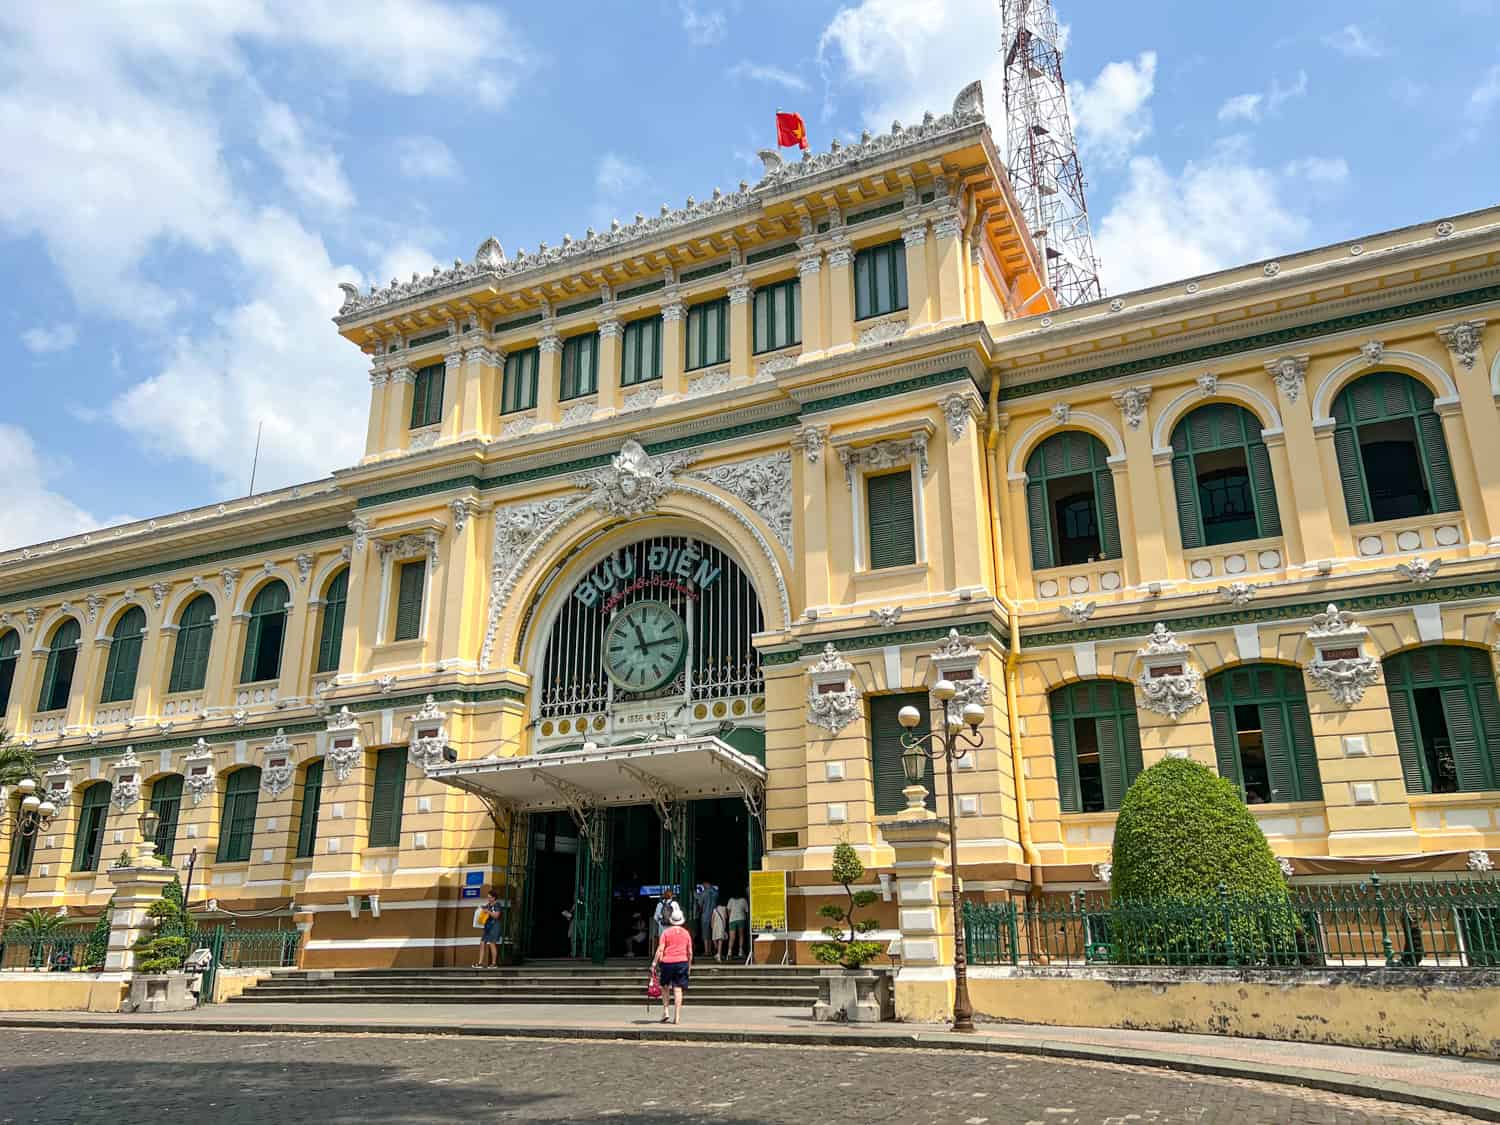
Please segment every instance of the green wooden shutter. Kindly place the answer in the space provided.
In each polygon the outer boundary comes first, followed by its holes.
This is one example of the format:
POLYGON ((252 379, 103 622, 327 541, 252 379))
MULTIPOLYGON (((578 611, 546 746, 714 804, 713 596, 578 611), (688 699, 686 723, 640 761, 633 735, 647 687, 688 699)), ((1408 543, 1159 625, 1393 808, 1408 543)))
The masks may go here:
POLYGON ((1262 740, 1271 790, 1271 798, 1275 803, 1299 800, 1296 782, 1296 771, 1290 747, 1282 701, 1259 704, 1258 709, 1261 726, 1262 740))
POLYGON ((1123 797, 1126 785, 1122 748, 1117 719, 1113 716, 1101 716, 1094 719, 1100 764, 1105 810, 1117 810, 1123 797))
POLYGON ((1229 780, 1243 793, 1244 785, 1240 766, 1231 704, 1211 706, 1211 720, 1218 770, 1221 776, 1229 780))
POLYGON ((1424 463, 1427 469, 1429 492, 1433 512, 1450 512, 1459 510, 1460 505, 1452 468, 1440 418, 1435 412, 1428 410, 1417 414, 1416 421, 1424 463))
POLYGON ((869 569, 877 569, 914 564, 916 560, 914 510, 911 470, 902 470, 897 472, 866 477, 866 496, 868 508, 869 545, 869 569))
POLYGON ((426 572, 426 562, 418 560, 401 564, 399 569, 396 617, 393 639, 397 641, 416 639, 420 634, 423 594, 426 572))
POLYGON ((151 793, 151 807, 159 817, 155 840, 157 860, 170 861, 174 852, 180 813, 183 780, 181 775, 167 775, 153 782, 151 793))
POLYGON ((1142 771, 1143 765, 1137 713, 1135 706, 1133 687, 1125 684, 1117 684, 1117 701, 1122 741, 1125 773, 1125 787, 1126 791, 1142 771))
POLYGON ((1078 780, 1077 761, 1071 714, 1065 709, 1060 714, 1058 693, 1054 692, 1051 703, 1054 709, 1051 719, 1053 746, 1061 813, 1075 813, 1081 811, 1080 785, 1078 780))
POLYGON ((326 588, 320 631, 319 649, 316 671, 322 673, 336 670, 339 663, 347 598, 348 568, 338 573, 326 588))
POLYGON ((1484 671, 1483 666, 1489 661, 1481 659, 1472 684, 1479 717, 1479 732, 1488 764, 1490 781, 1486 788, 1500 787, 1500 695, 1496 689, 1494 677, 1484 671))
POLYGON ((241 862, 249 860, 258 806, 261 771, 255 767, 244 767, 230 774, 226 785, 217 856, 217 860, 223 862, 241 862))
POLYGON ((1108 467, 1094 471, 1095 501, 1100 537, 1102 556, 1107 559, 1118 559, 1122 557, 1122 547, 1118 521, 1116 497, 1113 481, 1113 473, 1108 467))
MULTIPOLYGON (((1315 738, 1312 733, 1308 706, 1304 697, 1291 699, 1287 702, 1288 728, 1292 759, 1295 764, 1297 776, 1298 800, 1323 800, 1315 738)), ((1294 671, 1288 670, 1288 678, 1299 674, 1294 671)), ((1299 683, 1297 690, 1302 691, 1299 683)))
POLYGON ((304 772, 304 777, 296 856, 302 858, 313 856, 316 844, 318 821, 320 811, 324 764, 321 759, 308 764, 304 772))
POLYGON ((1440 696, 1456 770, 1458 787, 1462 791, 1475 791, 1487 789, 1489 780, 1487 766, 1481 749, 1475 710, 1469 691, 1464 685, 1440 688, 1440 696))
POLYGON ((130 700, 134 693, 143 638, 142 633, 146 623, 144 611, 137 607, 133 607, 121 617, 112 634, 108 659, 100 699, 101 703, 130 700))
POLYGON ((1030 536, 1033 568, 1039 570, 1053 566, 1052 524, 1046 498, 1046 483, 1042 481, 1029 482, 1026 487, 1028 528, 1030 536))
POLYGON ((1348 520, 1353 525, 1371 522, 1370 508, 1365 485, 1356 432, 1353 426, 1341 424, 1335 427, 1334 443, 1348 520))
POLYGON ((871 257, 866 250, 855 254, 853 277, 856 299, 855 319, 860 320, 871 316, 874 305, 873 265, 871 257))
POLYGON ((1386 674, 1390 687, 1388 698, 1407 792, 1422 793, 1430 791, 1423 751, 1419 738, 1415 712, 1415 704, 1411 691, 1397 688, 1395 668, 1401 665, 1403 673, 1406 654, 1400 654, 1386 663, 1386 674))
POLYGON ((4 716, 8 709, 19 657, 19 637, 14 629, 0 636, 0 716, 4 716))
POLYGON ((1279 536, 1282 532, 1271 464, 1267 447, 1263 441, 1253 439, 1248 445, 1248 461, 1252 488, 1254 493, 1259 532, 1262 537, 1279 536))
MULTIPOLYGON (((903 750, 902 737, 907 732, 900 726, 898 715, 901 708, 909 705, 915 707, 921 715, 921 720, 911 733, 921 737, 929 732, 929 699, 923 692, 871 697, 868 716, 875 812, 879 816, 898 814, 906 808, 906 802, 902 791, 907 784, 901 762, 903 750)), ((924 783, 928 791, 927 808, 935 809, 933 768, 930 764, 924 775, 924 783)))
POLYGON ((85 789, 80 807, 79 823, 76 831, 72 868, 74 872, 93 871, 98 865, 104 828, 112 787, 108 782, 96 782, 85 789))
POLYGON ((169 688, 170 693, 202 689, 205 685, 208 659, 212 636, 213 601, 208 595, 202 594, 192 600, 179 616, 169 688))
POLYGON ((262 630, 262 616, 252 612, 247 624, 245 641, 242 653, 242 665, 240 683, 249 683, 255 681, 255 671, 262 630))
POLYGON ((1176 453, 1172 461, 1172 474, 1183 548, 1190 549, 1202 546, 1204 541, 1203 528, 1199 506, 1192 453, 1176 453))
POLYGON ((369 844, 373 847, 399 846, 407 755, 404 746, 379 750, 377 757, 371 804, 369 844))

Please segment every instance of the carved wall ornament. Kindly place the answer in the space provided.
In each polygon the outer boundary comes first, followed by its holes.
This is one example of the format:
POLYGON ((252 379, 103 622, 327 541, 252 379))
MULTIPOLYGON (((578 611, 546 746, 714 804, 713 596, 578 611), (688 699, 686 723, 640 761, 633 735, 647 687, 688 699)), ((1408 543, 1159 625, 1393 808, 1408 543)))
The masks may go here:
POLYGON ((1376 340, 1370 340, 1360 344, 1360 352, 1365 365, 1372 365, 1380 363, 1384 354, 1384 345, 1382 341, 1376 340))
POLYGON ((1314 684, 1328 692, 1335 702, 1346 706, 1359 703, 1366 689, 1378 681, 1380 676, 1380 665, 1373 657, 1362 655, 1355 657, 1326 660, 1319 656, 1305 666, 1305 674, 1314 684))
POLYGON ((797 364, 799 356, 795 353, 781 353, 761 361, 757 367, 756 381, 761 381, 783 371, 793 369, 797 364))
POLYGON ((1478 352, 1482 344, 1482 330, 1487 322, 1483 320, 1471 320, 1436 328, 1436 333, 1440 339, 1466 369, 1472 369, 1476 361, 1478 352))
POLYGON ((903 607, 899 606, 891 607, 878 607, 870 611, 871 618, 882 627, 889 629, 896 625, 903 612, 903 607))
POLYGON ((1096 603, 1092 601, 1087 602, 1076 600, 1070 604, 1062 607, 1061 612, 1066 619, 1074 624, 1082 624, 1088 621, 1096 611, 1096 603))
POLYGON ((23 610, 24 624, 23 631, 29 633, 35 629, 42 613, 38 607, 28 607, 23 610))
POLYGON ((935 662, 977 661, 980 653, 971 640, 954 629, 950 629, 945 639, 932 655, 935 662))
POLYGON ((283 728, 278 728, 270 742, 262 750, 262 789, 273 798, 285 791, 291 784, 295 768, 292 758, 292 746, 283 728), (279 764, 272 763, 279 760, 279 764))
POLYGON ((104 598, 96 594, 90 594, 85 597, 86 617, 88 625, 93 626, 97 621, 101 609, 104 603, 104 598))
POLYGON ((1195 381, 1202 395, 1206 397, 1216 395, 1218 388, 1218 375, 1211 372, 1205 372, 1197 377, 1195 381))
POLYGON ((356 517, 347 525, 353 534, 353 548, 355 552, 362 552, 366 545, 369 528, 369 524, 361 517, 356 517))
POLYGON ((691 379, 688 386, 687 397, 692 398, 721 392, 730 388, 733 378, 731 370, 728 365, 710 370, 691 379))
POLYGON ((1178 641, 1174 633, 1164 623, 1158 622, 1154 626, 1145 646, 1138 650, 1138 655, 1142 657, 1173 656, 1187 653, 1188 649, 1185 643, 1178 641))
POLYGON ((184 756, 184 786, 188 791, 194 806, 200 804, 204 798, 211 794, 216 784, 216 774, 213 762, 213 751, 204 739, 200 737, 196 741, 192 750, 184 756))
POLYGON ((597 510, 619 518, 627 518, 653 512, 673 485, 675 473, 693 462, 693 455, 676 453, 653 458, 635 439, 628 439, 608 467, 574 478, 576 485, 589 491, 588 503, 597 510))
POLYGON ((1111 397, 1118 407, 1125 422, 1131 429, 1138 429, 1145 418, 1147 405, 1151 396, 1152 387, 1143 385, 1124 388, 1112 393, 1111 397))
POLYGON ((1411 582, 1418 584, 1426 584, 1436 575, 1442 565, 1442 558, 1429 559, 1418 557, 1405 562, 1396 564, 1395 569, 1411 582))
POLYGON ((947 395, 940 399, 941 405, 951 438, 956 441, 963 437, 970 419, 979 420, 983 415, 983 406, 976 395, 960 392, 947 395))
POLYGON ((1255 587, 1245 582, 1236 582, 1218 587, 1218 594, 1220 598, 1238 607, 1242 607, 1249 604, 1255 595, 1255 587))
POLYGON ((402 535, 392 540, 384 540, 376 542, 376 551, 383 565, 394 559, 412 558, 418 556, 426 556, 430 567, 436 567, 439 560, 438 542, 439 538, 435 531, 429 531, 425 533, 402 535))
POLYGON ((1145 646, 1137 651, 1143 668, 1136 682, 1146 708, 1175 720, 1188 711, 1200 705, 1204 700, 1202 676, 1191 664, 1188 646, 1177 639, 1174 633, 1163 623, 1158 622, 1154 626, 1145 646))
POLYGON ((810 681, 807 700, 808 722, 836 736, 857 717, 860 710, 860 694, 853 681, 853 668, 838 652, 832 643, 825 645, 821 658, 808 669, 810 681))
POLYGON ((309 552, 301 552, 293 559, 297 569, 299 583, 304 586, 309 582, 314 562, 314 555, 309 552))
POLYGON ((424 769, 442 764, 449 743, 446 723, 447 715, 436 703, 433 695, 429 694, 425 699, 423 707, 407 719, 410 729, 408 740, 408 755, 411 760, 424 769))
POLYGON ((869 470, 878 471, 915 463, 924 482, 929 476, 928 437, 926 432, 916 431, 909 438, 880 441, 866 446, 840 446, 838 450, 841 463, 844 467, 847 486, 852 493, 856 470, 861 467, 869 470))
POLYGON ((1294 876, 1295 872, 1294 866, 1290 858, 1283 856, 1277 856, 1278 867, 1285 878, 1290 878, 1294 876))
POLYGON ((513 419, 505 424, 501 433, 502 440, 523 436, 535 429, 537 422, 534 416, 527 415, 513 419))
POLYGON ((762 516, 770 526, 777 539, 789 554, 792 550, 792 500, 791 455, 788 450, 752 459, 692 472, 686 475, 712 483, 740 499, 751 510, 762 516))
POLYGON ((123 813, 134 806, 140 799, 142 791, 142 779, 143 767, 132 746, 128 746, 122 756, 110 765, 115 774, 112 784, 110 797, 111 803, 117 812, 123 813))
POLYGON ((453 519, 453 533, 455 537, 461 536, 468 522, 479 510, 479 502, 471 497, 460 497, 450 501, 450 509, 453 519))
POLYGON ((1283 356, 1266 362, 1264 366, 1280 392, 1291 402, 1297 401, 1304 387, 1306 371, 1311 357, 1304 354, 1283 356))
POLYGON ((1481 874, 1490 872, 1495 868, 1492 858, 1486 850, 1475 850, 1468 853, 1466 865, 1468 870, 1481 874))
POLYGON ((1111 882, 1113 865, 1111 861, 1104 861, 1093 865, 1092 872, 1097 881, 1107 884, 1111 882))
POLYGON ((590 500, 585 498, 553 498, 496 508, 493 513, 493 548, 490 580, 491 598, 485 638, 482 646, 481 667, 489 667, 500 614, 526 565, 548 536, 574 516, 590 507, 590 500))
POLYGON ((43 774, 44 782, 45 796, 60 808, 64 807, 71 799, 73 793, 72 768, 60 753, 54 762, 43 774))
POLYGON ((337 780, 345 782, 363 755, 361 729, 358 721, 346 705, 327 720, 328 744, 324 760, 332 766, 337 780))
POLYGON ((1339 610, 1336 604, 1330 603, 1324 612, 1313 616, 1313 623, 1306 634, 1309 640, 1363 636, 1368 632, 1364 626, 1358 625, 1350 615, 1339 610))
POLYGON ((905 318, 892 318, 880 322, 862 330, 857 341, 857 346, 869 346, 900 338, 906 334, 908 324, 905 318))
POLYGON ((792 447, 802 449, 808 463, 817 464, 826 445, 830 427, 810 424, 801 426, 791 441, 792 447))
POLYGON ((1071 411, 1070 405, 1066 402, 1058 402, 1053 404, 1050 410, 1052 416, 1056 423, 1060 425, 1065 425, 1068 423, 1071 411))

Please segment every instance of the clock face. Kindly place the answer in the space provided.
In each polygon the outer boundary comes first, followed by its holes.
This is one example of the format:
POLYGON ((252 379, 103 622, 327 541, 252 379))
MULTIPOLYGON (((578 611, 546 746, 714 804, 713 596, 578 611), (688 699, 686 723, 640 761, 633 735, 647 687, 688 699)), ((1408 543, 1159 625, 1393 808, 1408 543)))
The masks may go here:
POLYGON ((686 630, 682 618, 666 604, 648 601, 635 603, 619 610, 612 619, 604 638, 604 669, 617 686, 632 692, 644 692, 660 687, 676 675, 686 656, 686 630))

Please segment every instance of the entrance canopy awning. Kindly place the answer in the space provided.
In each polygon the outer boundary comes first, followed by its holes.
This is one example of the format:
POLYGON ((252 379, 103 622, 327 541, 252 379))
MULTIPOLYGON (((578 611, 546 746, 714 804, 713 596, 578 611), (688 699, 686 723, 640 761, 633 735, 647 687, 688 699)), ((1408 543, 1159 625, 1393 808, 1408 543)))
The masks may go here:
POLYGON ((520 757, 493 757, 430 767, 428 776, 520 812, 542 812, 567 809, 659 803, 729 796, 758 798, 767 777, 764 765, 711 736, 520 757))

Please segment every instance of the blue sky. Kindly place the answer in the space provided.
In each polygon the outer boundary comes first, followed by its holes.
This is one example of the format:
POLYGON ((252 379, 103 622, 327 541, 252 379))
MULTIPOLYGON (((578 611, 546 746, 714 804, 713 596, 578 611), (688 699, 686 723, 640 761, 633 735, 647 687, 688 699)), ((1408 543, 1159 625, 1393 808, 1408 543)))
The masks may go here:
MULTIPOLYGON (((13 546, 244 493, 258 423, 264 423, 260 487, 314 478, 359 458, 365 433, 366 361, 332 329, 341 280, 366 285, 470 256, 491 233, 511 252, 759 176, 755 150, 770 144, 776 107, 803 111, 814 146, 946 108, 965 82, 983 77, 992 120, 1000 124, 999 0, 633 0, 627 3, 478 4, 441 0, 366 0, 358 8, 325 0, 55 0, 0 9, 0 355, 9 374, 0 419, 0 546, 13 546)), ((1106 286, 1113 292, 1495 203, 1500 170, 1500 0, 1430 0, 1415 19, 1410 3, 1129 4, 1059 0, 1068 74, 1106 286)))

